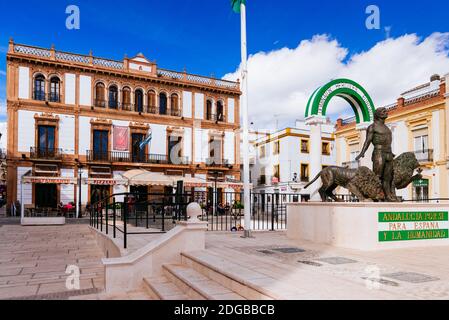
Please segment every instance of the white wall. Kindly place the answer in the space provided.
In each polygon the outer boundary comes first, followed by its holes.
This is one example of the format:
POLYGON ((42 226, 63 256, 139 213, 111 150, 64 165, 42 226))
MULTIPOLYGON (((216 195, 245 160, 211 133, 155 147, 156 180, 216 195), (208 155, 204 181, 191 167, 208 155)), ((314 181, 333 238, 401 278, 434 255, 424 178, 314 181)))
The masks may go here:
POLYGON ((230 165, 231 164, 235 164, 235 133, 233 132, 225 132, 224 151, 224 159, 229 160, 230 165))
POLYGON ((192 160, 192 129, 190 128, 185 128, 184 135, 184 140, 183 138, 184 144, 184 155, 190 159, 188 160, 192 160))
POLYGON ((19 110, 18 113, 18 152, 30 152, 30 148, 35 146, 35 121, 34 116, 36 112, 19 110))
POLYGON ((67 115, 59 115, 60 120, 59 127, 59 148, 62 149, 65 154, 72 155, 75 153, 75 117, 67 115))
POLYGON ((90 125, 91 118, 89 117, 79 117, 79 154, 82 155, 86 155, 86 151, 91 149, 91 145, 90 147, 91 133, 91 123, 90 125))
POLYGON ((30 80, 31 82, 30 75, 30 69, 27 67, 19 67, 19 98, 22 99, 30 99, 30 80))
MULTIPOLYGON (((75 201, 74 196, 75 190, 75 186, 73 185, 61 185, 60 200, 63 204, 67 204, 75 201)), ((74 170, 72 169, 61 169, 61 177, 65 177, 72 178, 74 177, 74 170)))
POLYGON ((81 75, 79 80, 80 84, 80 90, 79 95, 80 93, 79 100, 79 104, 83 106, 91 106, 92 104, 92 78, 89 76, 85 76, 81 75))
MULTIPOLYGON (((128 190, 127 186, 123 185, 116 185, 114 186, 113 187, 113 194, 126 193, 128 190)), ((113 174, 114 179, 122 179, 122 174, 126 173, 123 171, 114 171, 113 174)), ((115 198, 116 202, 123 202, 124 200, 124 196, 122 195, 123 196, 118 196, 115 198)))
POLYGON ((152 140, 150 144, 150 149, 149 153, 151 154, 166 155, 167 153, 167 126, 163 125, 161 125, 151 124, 152 134, 152 140))
POLYGON ((183 94, 183 117, 188 118, 192 118, 192 94, 193 93, 184 91, 183 94))
POLYGON ((202 130, 202 134, 201 147, 202 151, 201 156, 202 161, 200 162, 203 162, 210 157, 209 150, 209 130, 202 130))
POLYGON ((202 130, 200 129, 194 129, 195 146, 194 155, 194 162, 198 163, 202 162, 202 130))
POLYGON ((228 122, 233 123, 235 122, 235 99, 231 98, 229 98, 228 101, 228 122))
POLYGON ((440 137, 440 111, 438 110, 432 113, 432 146, 429 146, 429 148, 433 148, 434 152, 434 158, 436 161, 445 160, 447 159, 440 159, 441 151, 441 146, 444 146, 444 144, 440 142, 442 137, 440 137))
POLYGON ((76 101, 75 97, 76 95, 76 75, 67 73, 65 75, 65 104, 75 105, 76 101))
MULTIPOLYGON (((23 175, 33 168, 29 167, 18 167, 17 170, 17 200, 21 202, 21 180, 23 175)), ((32 204, 32 184, 25 184, 22 186, 23 190, 23 202, 26 206, 32 204)), ((16 209, 20 210, 20 207, 16 209)))
MULTIPOLYGON (((82 205, 86 205, 88 201, 88 190, 89 186, 86 184, 82 184, 81 187, 81 201, 82 205)), ((88 171, 87 169, 83 169, 81 170, 82 174, 82 179, 84 179, 88 178, 88 171)), ((79 192, 78 189, 77 192, 79 192)))
POLYGON ((399 121, 401 122, 397 122, 395 127, 393 131, 393 153, 397 155, 399 155, 405 152, 409 151, 409 131, 407 125, 404 121, 399 121))
POLYGON ((195 119, 204 119, 204 94, 195 93, 195 119))

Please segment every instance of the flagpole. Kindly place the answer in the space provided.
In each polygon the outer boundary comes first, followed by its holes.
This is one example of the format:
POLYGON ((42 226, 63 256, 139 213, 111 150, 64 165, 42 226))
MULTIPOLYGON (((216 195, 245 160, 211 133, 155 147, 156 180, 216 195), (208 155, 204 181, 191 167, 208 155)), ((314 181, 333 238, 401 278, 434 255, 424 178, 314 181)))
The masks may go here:
POLYGON ((247 43, 246 20, 246 6, 243 0, 240 7, 241 15, 241 44, 242 66, 242 89, 241 106, 243 126, 243 172, 244 194, 244 225, 245 229, 243 238, 251 238, 251 225, 250 180, 249 149, 249 130, 248 107, 248 80, 247 57, 247 43))

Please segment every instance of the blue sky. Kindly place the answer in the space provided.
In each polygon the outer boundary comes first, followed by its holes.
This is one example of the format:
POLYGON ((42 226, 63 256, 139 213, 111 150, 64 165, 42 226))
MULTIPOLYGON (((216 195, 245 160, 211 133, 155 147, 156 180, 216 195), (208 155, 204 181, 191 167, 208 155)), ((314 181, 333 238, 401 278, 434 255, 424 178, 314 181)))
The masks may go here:
MULTIPOLYGON (((5 53, 10 36, 19 43, 48 47, 54 42, 56 49, 87 54, 92 48, 94 55, 115 59, 122 59, 125 53, 131 56, 141 52, 164 68, 182 70, 185 66, 188 72, 220 77, 237 69, 240 59, 239 16, 231 11, 229 0, 187 0, 69 1, 33 1, 9 1, 2 4, 0 20, 0 102, 5 100, 5 53), (65 29, 65 8, 71 4, 79 5, 81 13, 81 29, 73 31, 65 29)), ((296 48, 301 40, 309 39, 318 34, 327 34, 336 39, 352 54, 367 51, 385 38, 385 30, 366 30, 365 25, 366 15, 365 8, 373 2, 364 0, 316 1, 286 0, 282 1, 248 0, 248 48, 250 54, 279 49, 283 47, 296 48)), ((390 1, 378 0, 373 3, 380 7, 382 28, 392 26, 391 36, 396 37, 413 32, 424 38, 437 31, 448 31, 447 13, 449 9, 449 1, 427 1, 423 2, 400 0, 390 1)))

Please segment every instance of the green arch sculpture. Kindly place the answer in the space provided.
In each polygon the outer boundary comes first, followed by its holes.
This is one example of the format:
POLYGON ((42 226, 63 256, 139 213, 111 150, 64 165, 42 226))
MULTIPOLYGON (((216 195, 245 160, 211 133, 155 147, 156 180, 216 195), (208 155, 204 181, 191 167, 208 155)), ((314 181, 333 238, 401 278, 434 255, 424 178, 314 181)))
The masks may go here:
POLYGON ((328 105, 331 99, 337 96, 346 100, 351 106, 355 113, 357 124, 372 123, 374 120, 375 107, 373 101, 368 93, 361 85, 354 81, 347 79, 336 79, 319 88, 313 93, 308 102, 305 116, 306 120, 315 117, 325 118, 328 105))

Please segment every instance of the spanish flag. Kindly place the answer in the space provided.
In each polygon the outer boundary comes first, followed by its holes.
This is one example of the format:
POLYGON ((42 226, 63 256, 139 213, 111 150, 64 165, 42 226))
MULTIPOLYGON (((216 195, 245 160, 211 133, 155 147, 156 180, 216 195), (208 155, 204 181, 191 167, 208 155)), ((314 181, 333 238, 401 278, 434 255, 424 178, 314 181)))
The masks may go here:
POLYGON ((241 4, 245 4, 246 6, 246 0, 231 0, 231 4, 232 8, 233 9, 235 13, 240 13, 241 4))

